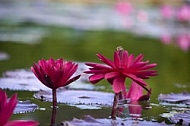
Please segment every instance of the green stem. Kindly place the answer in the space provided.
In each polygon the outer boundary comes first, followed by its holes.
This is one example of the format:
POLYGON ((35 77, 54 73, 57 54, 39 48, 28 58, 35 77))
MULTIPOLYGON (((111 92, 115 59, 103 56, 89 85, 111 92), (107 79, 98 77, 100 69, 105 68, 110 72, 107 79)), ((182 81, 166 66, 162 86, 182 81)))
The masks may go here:
POLYGON ((116 120, 116 116, 118 104, 118 100, 119 94, 117 93, 115 93, 114 98, 113 104, 112 108, 111 117, 113 120, 116 120))
POLYGON ((56 123, 55 119, 56 121, 56 112, 57 106, 57 102, 56 89, 52 89, 53 102, 52 100, 53 103, 52 110, 51 125, 51 126, 55 126, 55 121, 56 123))

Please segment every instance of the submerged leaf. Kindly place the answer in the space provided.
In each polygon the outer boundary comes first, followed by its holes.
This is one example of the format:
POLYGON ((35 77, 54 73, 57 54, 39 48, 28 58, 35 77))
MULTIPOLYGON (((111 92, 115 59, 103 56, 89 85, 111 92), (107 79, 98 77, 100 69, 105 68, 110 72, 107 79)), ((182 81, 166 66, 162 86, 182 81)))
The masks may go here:
POLYGON ((31 103, 28 101, 18 101, 17 106, 16 104, 16 108, 15 108, 13 113, 18 114, 16 113, 21 113, 34 112, 38 107, 36 104, 32 103, 31 103))
MULTIPOLYGON (((160 94, 158 98, 158 99, 161 103, 161 104, 165 102, 170 103, 174 105, 180 106, 178 105, 183 106, 188 106, 186 107, 190 106, 190 94, 188 93, 180 93, 176 94, 173 93, 169 94, 160 94)), ((168 104, 163 104, 166 105, 168 104)))
POLYGON ((117 118, 117 120, 108 119, 104 118, 100 119, 96 119, 92 117, 89 115, 87 115, 83 120, 81 119, 76 119, 76 118, 71 121, 66 121, 62 122, 62 125, 71 126, 153 126, 151 125, 158 126, 167 126, 167 124, 163 123, 154 122, 148 121, 142 121, 138 120, 126 119, 124 120, 120 118, 117 118))
MULTIPOLYGON (((96 105, 107 106, 111 106, 113 101, 113 97, 114 95, 113 93, 109 93, 94 91, 75 90, 70 90, 60 89, 58 90, 57 91, 57 101, 61 103, 63 103, 79 105, 83 104, 88 105, 96 105)), ((50 91, 41 91, 38 93, 34 94, 34 97, 42 100, 52 102, 52 92, 50 91)))

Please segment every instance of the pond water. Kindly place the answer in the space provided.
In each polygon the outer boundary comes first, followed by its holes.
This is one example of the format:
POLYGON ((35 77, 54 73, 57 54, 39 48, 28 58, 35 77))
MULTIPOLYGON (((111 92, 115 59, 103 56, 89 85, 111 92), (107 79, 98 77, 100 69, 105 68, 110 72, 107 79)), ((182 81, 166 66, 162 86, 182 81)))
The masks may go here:
MULTIPOLYGON (((100 53, 112 59, 116 47, 121 46, 131 54, 132 52, 136 56, 141 53, 145 55, 144 59, 148 60, 152 63, 156 63, 158 64, 155 69, 158 71, 158 76, 152 78, 147 81, 152 89, 152 94, 149 103, 140 103, 143 109, 141 119, 146 120, 171 123, 167 116, 172 113, 168 112, 174 111, 189 110, 189 103, 186 102, 187 106, 160 104, 157 97, 161 94, 180 93, 185 92, 190 93, 190 52, 184 52, 175 45, 165 45, 155 38, 149 37, 138 36, 122 30, 120 31, 111 29, 97 30, 96 31, 79 29, 75 28, 61 27, 49 25, 37 25, 28 21, 15 24, 6 25, 4 21, 0 25, 2 29, 6 28, 6 34, 9 34, 11 38, 1 39, 0 44, 0 72, 1 76, 0 81, 0 86, 7 84, 10 84, 10 81, 2 81, 5 76, 5 72, 19 70, 27 70, 36 62, 41 58, 48 59, 51 57, 56 58, 63 58, 66 60, 70 60, 81 63, 88 62, 100 62, 95 53, 100 53), (161 115, 165 115, 165 118, 161 115), (12 34, 17 33, 19 34, 12 34)), ((51 102, 42 101, 34 97, 34 94, 39 92, 37 90, 31 91, 10 90, 6 90, 9 96, 17 92, 19 101, 29 101, 39 106, 33 112, 19 113, 13 115, 11 119, 32 119, 40 122, 40 125, 50 125, 51 109, 51 102)), ((71 104, 60 103, 58 106, 57 117, 57 124, 59 124, 63 121, 70 121, 74 118, 83 119, 85 115, 89 115, 95 118, 109 118, 111 111, 111 106, 79 106, 71 104)), ((77 81, 75 85, 78 89, 82 87, 86 90, 93 90, 113 93, 111 87, 105 80, 93 86, 89 83, 85 82, 86 86, 77 86, 77 81)), ((27 79, 24 81, 13 76, 15 84, 21 83, 28 84, 27 79)), ((28 74, 21 74, 21 77, 25 76, 30 77, 28 74)), ((189 101, 189 95, 185 100, 189 101)))

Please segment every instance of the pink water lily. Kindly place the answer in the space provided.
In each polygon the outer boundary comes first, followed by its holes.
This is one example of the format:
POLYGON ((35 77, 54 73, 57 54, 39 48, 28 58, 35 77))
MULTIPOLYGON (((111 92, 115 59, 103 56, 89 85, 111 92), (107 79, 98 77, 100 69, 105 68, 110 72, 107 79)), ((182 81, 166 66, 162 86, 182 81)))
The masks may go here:
POLYGON ((133 7, 130 2, 119 2, 117 3, 116 4, 116 10, 121 14, 126 16, 132 12, 133 8, 133 7))
POLYGON ((17 95, 15 94, 8 100, 6 92, 3 92, 1 89, 0 91, 0 118, 1 116, 0 122, 0 126, 37 126, 38 124, 38 122, 30 120, 19 120, 9 121, 9 119, 11 116, 15 107, 16 107, 17 101, 17 95))
POLYGON ((190 19, 190 6, 188 5, 184 5, 178 10, 177 15, 177 19, 180 21, 189 21, 190 19))
POLYGON ((182 34, 178 36, 177 39, 177 43, 180 48, 185 52, 189 52, 188 51, 190 47, 190 36, 189 38, 190 35, 188 34, 182 34))
POLYGON ((143 80, 145 79, 149 79, 149 76, 156 76, 157 74, 155 70, 150 70, 150 68, 154 68, 157 64, 153 63, 148 65, 149 61, 142 61, 142 60, 144 56, 141 54, 136 57, 132 54, 129 55, 128 52, 121 47, 117 47, 117 49, 114 53, 114 59, 113 61, 100 54, 97 54, 97 55, 101 61, 105 63, 105 66, 104 64, 94 63, 86 63, 87 66, 89 66, 89 70, 85 71, 85 73, 90 74, 89 81, 94 84, 95 84, 103 79, 106 79, 112 86, 112 88, 115 94, 114 97, 111 115, 111 117, 114 121, 116 119, 116 115, 118 110, 118 101, 124 98, 124 99, 128 99, 128 97, 131 101, 135 101, 148 100, 150 96, 151 90, 147 88, 148 84, 143 80), (130 78, 132 81, 131 88, 130 86, 129 91, 126 91, 126 89, 125 82, 126 78, 130 78), (148 92, 146 95, 143 95, 143 88, 148 92))
POLYGON ((62 87, 66 86, 76 80, 81 76, 79 75, 72 77, 72 76, 76 71, 78 67, 78 65, 77 64, 70 61, 64 61, 63 59, 59 59, 55 60, 52 58, 48 59, 50 60, 46 60, 42 59, 38 61, 38 64, 34 63, 34 64, 31 68, 32 71, 39 80, 46 86, 52 89, 52 101, 53 105, 52 109, 51 126, 55 126, 56 125, 55 122, 56 116, 57 100, 56 89, 62 87))
POLYGON ((166 34, 161 35, 161 39, 160 37, 161 42, 168 45, 169 44, 172 42, 172 36, 171 35, 166 33, 166 34))
POLYGON ((161 10, 161 12, 162 16, 166 19, 170 19, 174 14, 174 8, 173 10, 172 6, 168 5, 164 5, 160 8, 161 10))
POLYGON ((70 61, 64 61, 63 59, 59 59, 55 60, 52 58, 48 59, 50 60, 45 60, 43 59, 39 60, 37 64, 35 62, 34 64, 31 68, 32 71, 39 80, 46 86, 52 89, 56 89, 60 87, 66 86, 76 80, 81 76, 79 75, 72 78, 71 77, 76 71, 78 67, 78 65, 70 61))
POLYGON ((125 84, 125 80, 126 78, 130 78, 131 79, 150 93, 151 93, 149 89, 147 87, 148 84, 143 80, 145 79, 149 79, 149 76, 153 76, 157 75, 156 71, 154 70, 149 70, 149 69, 154 67, 158 64, 152 63, 154 64, 149 64, 148 65, 149 61, 142 61, 143 57, 142 53, 135 58, 135 57, 133 54, 129 55, 127 51, 122 49, 118 49, 118 50, 114 52, 114 60, 112 61, 104 56, 100 54, 97 54, 97 55, 101 61, 105 63, 106 65, 95 63, 86 63, 86 65, 90 66, 89 70, 87 71, 84 72, 88 74, 92 74, 89 78, 90 82, 94 84, 98 82, 103 79, 106 79, 112 86, 114 92, 117 93, 121 92, 122 91, 124 92, 126 89, 125 84))

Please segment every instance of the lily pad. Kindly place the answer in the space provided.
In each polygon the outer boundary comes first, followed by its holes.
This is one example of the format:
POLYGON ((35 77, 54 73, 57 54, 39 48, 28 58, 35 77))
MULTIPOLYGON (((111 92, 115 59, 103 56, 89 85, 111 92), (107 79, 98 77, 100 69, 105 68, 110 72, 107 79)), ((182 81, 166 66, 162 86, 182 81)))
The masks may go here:
POLYGON ((15 114, 20 113, 18 114, 23 113, 34 112, 38 107, 36 104, 32 103, 29 102, 31 101, 18 101, 17 106, 16 104, 16 108, 15 108, 13 113, 15 114))
POLYGON ((168 105, 170 105, 172 104, 173 105, 189 107, 190 105, 190 94, 188 93, 180 93, 176 94, 173 93, 169 94, 160 94, 158 98, 158 99, 161 103, 162 104, 167 105, 167 104, 164 103, 169 103, 168 105))
POLYGON ((101 109, 102 108, 98 105, 84 105, 86 104, 73 105, 70 104, 70 106, 72 106, 76 107, 80 109, 91 110, 89 109, 93 110, 97 109, 101 109))
POLYGON ((3 60, 8 60, 9 59, 9 55, 7 53, 1 52, 0 53, 0 61, 3 60))
MULTIPOLYGON (((105 106, 111 106, 113 101, 114 95, 113 93, 100 92, 96 91, 78 90, 72 90, 61 89, 57 90, 57 100, 59 103, 63 103, 75 105, 92 105, 98 106, 96 105, 105 106)), ((41 91, 35 94, 34 93, 34 97, 42 100, 52 102, 52 92, 50 91, 41 91)))
POLYGON ((175 114, 179 112, 176 111, 169 111, 171 112, 164 113, 160 115, 161 117, 165 118, 169 118, 173 116, 175 114))
POLYGON ((72 83, 67 86, 67 89, 76 90, 74 89, 79 90, 93 90, 104 89, 104 87, 102 86, 97 86, 95 87, 94 85, 90 84, 88 84, 79 80, 77 80, 77 81, 72 83))
POLYGON ((170 120, 174 123, 178 124, 185 125, 189 126, 190 124, 190 111, 183 111, 185 112, 181 112, 175 113, 172 117, 171 115, 170 120))
POLYGON ((34 75, 30 70, 20 69, 17 70, 12 71, 8 71, 4 73, 2 78, 0 78, 0 88, 4 89, 15 90, 23 90, 32 91, 47 90, 51 90, 42 84, 41 83, 34 75))
POLYGON ((0 41, 3 42, 11 41, 12 42, 28 44, 35 44, 40 42, 43 37, 47 34, 47 30, 39 28, 33 28, 29 27, 29 28, 24 27, 20 28, 15 28, 13 29, 5 27, 2 27, 0 30, 0 41))
POLYGON ((158 126, 167 126, 167 124, 163 123, 154 122, 148 121, 142 121, 138 120, 126 119, 125 120, 120 118, 117 118, 117 120, 108 119, 104 118, 100 119, 96 119, 89 115, 88 115, 83 119, 78 119, 74 118, 72 121, 66 121, 62 122, 62 125, 67 126, 153 126, 151 125, 158 126))

